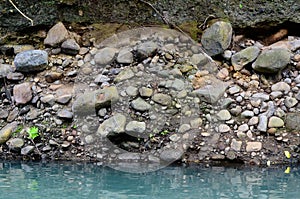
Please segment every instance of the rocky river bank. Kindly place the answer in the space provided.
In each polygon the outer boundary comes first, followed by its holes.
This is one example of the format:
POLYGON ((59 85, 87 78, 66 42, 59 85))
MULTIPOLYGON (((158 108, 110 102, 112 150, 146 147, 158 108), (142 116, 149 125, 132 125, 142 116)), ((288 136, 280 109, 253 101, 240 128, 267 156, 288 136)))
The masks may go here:
POLYGON ((0 76, 1 80, 0 139, 1 159, 50 160, 75 160, 94 161, 106 163, 131 162, 144 162, 153 163, 160 167, 175 161, 203 163, 235 162, 260 165, 283 164, 299 161, 300 99, 300 38, 296 35, 289 35, 288 30, 282 29, 261 40, 255 40, 244 35, 235 35, 230 23, 218 21, 211 24, 203 32, 200 43, 196 42, 183 32, 159 27, 143 27, 124 31, 105 39, 85 36, 67 29, 62 23, 58 23, 47 32, 40 31, 35 36, 43 43, 14 45, 6 44, 0 46, 0 76))

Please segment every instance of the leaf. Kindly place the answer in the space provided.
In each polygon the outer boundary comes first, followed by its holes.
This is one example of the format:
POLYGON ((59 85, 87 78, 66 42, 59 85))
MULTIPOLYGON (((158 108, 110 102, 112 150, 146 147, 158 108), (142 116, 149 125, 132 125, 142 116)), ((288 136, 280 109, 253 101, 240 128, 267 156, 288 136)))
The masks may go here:
POLYGON ((289 151, 284 151, 285 156, 289 159, 290 157, 291 159, 291 155, 289 151))
POLYGON ((239 7, 241 10, 243 7, 243 6, 240 2, 239 7))
POLYGON ((291 170, 291 168, 289 167, 287 167, 284 173, 289 174, 291 170))
POLYGON ((33 140, 37 137, 39 136, 39 132, 37 131, 39 131, 38 127, 34 127, 34 125, 32 128, 31 126, 27 132, 28 132, 28 138, 33 140))

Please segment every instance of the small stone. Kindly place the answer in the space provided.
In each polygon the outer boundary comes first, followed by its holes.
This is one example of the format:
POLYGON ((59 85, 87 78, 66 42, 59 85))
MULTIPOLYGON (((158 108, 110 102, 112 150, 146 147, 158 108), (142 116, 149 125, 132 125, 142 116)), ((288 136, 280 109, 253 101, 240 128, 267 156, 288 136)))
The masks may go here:
POLYGON ((282 92, 278 91, 274 91, 270 93, 271 99, 274 99, 279 98, 284 94, 282 92))
POLYGON ((13 89, 13 93, 15 101, 17 105, 21 104, 25 104, 29 102, 32 98, 32 95, 31 84, 27 82, 24 83, 15 85, 13 89))
POLYGON ((235 86, 230 87, 228 90, 228 92, 232 95, 237 93, 240 92, 240 87, 235 85, 235 86))
POLYGON ((248 124, 243 124, 238 127, 238 131, 247 132, 245 131, 249 130, 249 128, 248 124))
POLYGON ((276 127, 276 128, 281 127, 285 126, 284 125, 284 121, 280 118, 275 116, 273 116, 269 119, 268 126, 269 128, 276 127))
POLYGON ((267 116, 263 115, 260 115, 259 118, 259 123, 257 127, 258 130, 262 132, 266 132, 267 130, 268 120, 267 116))
POLYGON ((14 123, 10 123, 3 127, 0 131, 0 144, 4 144, 11 136, 13 132, 16 128, 17 126, 17 122, 12 122, 14 123))
POLYGON ((166 94, 160 93, 156 93, 158 94, 154 94, 152 97, 152 100, 157 103, 162 104, 160 105, 166 106, 171 105, 172 101, 172 100, 171 96, 170 96, 166 94))
POLYGON ((237 141, 236 139, 232 139, 231 145, 231 149, 235 151, 240 151, 241 150, 242 142, 243 141, 237 141))
POLYGON ((132 108, 133 108, 138 111, 146 111, 151 109, 151 105, 141 98, 140 97, 136 99, 131 102, 131 104, 132 108))
POLYGON ((289 108, 291 108, 295 106, 298 102, 299 101, 295 98, 291 97, 286 97, 284 101, 284 105, 289 108))
POLYGON ((76 39, 68 39, 62 43, 61 47, 63 52, 67 54, 74 55, 78 54, 79 50, 80 50, 80 46, 79 45, 75 40, 76 39))
POLYGON ((232 63, 233 66, 235 71, 241 70, 244 66, 253 61, 256 59, 260 52, 260 50, 259 48, 255 46, 250 46, 252 47, 249 47, 240 51, 233 55, 231 59, 232 63))
POLYGON ((123 115, 119 113, 116 114, 110 118, 106 120, 101 124, 100 125, 98 129, 96 134, 102 136, 100 137, 105 137, 109 134, 114 133, 120 133, 125 131, 126 117, 123 115))
POLYGON ((133 55, 130 50, 131 49, 123 48, 125 49, 121 49, 118 54, 117 58, 117 62, 119 63, 126 64, 131 64, 133 61, 133 55))
POLYGON ((267 130, 267 132, 268 134, 275 135, 275 134, 277 130, 276 128, 271 128, 267 130))
POLYGON ((220 111, 217 113, 217 119, 221 121, 231 120, 229 119, 231 119, 231 115, 229 111, 225 109, 220 111))
POLYGON ((145 122, 131 121, 126 125, 125 131, 126 129, 126 132, 135 133, 139 134, 144 133, 145 129, 146 131, 146 126, 145 122))
POLYGON ((73 113, 72 112, 65 109, 62 110, 57 113, 57 115, 59 118, 68 120, 73 118, 73 113))
POLYGON ((68 148, 71 144, 69 142, 65 141, 61 144, 62 148, 68 148))
POLYGON ((7 122, 11 122, 15 120, 17 117, 19 113, 18 107, 15 107, 9 114, 7 118, 7 122))
POLYGON ((183 133, 190 130, 191 128, 192 127, 188 124, 183 124, 179 127, 178 132, 179 133, 183 133))
POLYGON ((64 23, 59 22, 48 31, 47 36, 44 41, 44 43, 45 45, 56 46, 68 38, 69 34, 67 30, 63 24, 64 23))
POLYGON ((55 96, 51 94, 49 94, 47 95, 40 98, 40 99, 44 104, 48 104, 52 106, 53 104, 54 106, 55 100, 55 96))
POLYGON ((141 61, 147 58, 152 56, 156 51, 158 49, 158 45, 155 43, 151 41, 147 41, 149 42, 145 42, 138 45, 136 49, 137 49, 137 58, 141 61))
POLYGON ((32 152, 34 151, 35 147, 36 146, 32 146, 31 145, 27 146, 21 149, 21 155, 28 155, 32 152))
POLYGON ((225 124, 220 124, 218 128, 219 132, 222 133, 226 133, 231 131, 229 130, 231 130, 229 126, 225 124))
POLYGON ((114 81, 116 82, 120 82, 125 80, 130 79, 133 77, 134 77, 135 74, 134 73, 130 68, 123 70, 115 77, 114 81))
POLYGON ((9 112, 6 110, 2 109, 1 111, 0 109, 0 119, 6 119, 8 116, 9 112))
POLYGON ((141 87, 139 90, 140 96, 143 97, 151 97, 153 93, 153 90, 150 88, 145 87, 141 87))
POLYGON ((217 74, 217 76, 218 78, 223 80, 227 78, 229 76, 229 72, 227 68, 222 68, 217 74))
POLYGON ((45 79, 48 83, 52 83, 57 80, 61 79, 63 77, 62 73, 56 72, 52 72, 50 73, 49 73, 45 75, 45 79))
POLYGON ((23 74, 18 72, 13 72, 15 73, 8 73, 7 78, 9 80, 17 81, 22 80, 24 79, 24 75, 23 74))
POLYGON ((12 138, 10 139, 6 142, 6 143, 11 150, 17 150, 21 149, 24 145, 24 140, 21 138, 12 138))
POLYGON ((203 122, 201 118, 197 118, 190 121, 191 128, 195 129, 199 128, 202 124, 202 122, 203 122))
POLYGON ((117 52, 117 49, 113 48, 108 47, 101 49, 100 49, 94 57, 95 63, 101 65, 105 65, 109 64, 114 60, 116 52, 117 52))
POLYGON ((256 152, 261 150, 262 148, 262 143, 260 142, 248 142, 246 146, 246 151, 249 152, 256 152))
POLYGON ((137 96, 138 94, 138 88, 133 86, 128 86, 126 89, 126 91, 127 95, 132 96, 137 96))
POLYGON ((66 104, 72 99, 72 95, 66 94, 67 95, 63 95, 56 98, 56 102, 60 104, 66 104))
POLYGON ((261 99, 263 101, 268 101, 270 98, 268 94, 264 93, 256 93, 252 95, 252 98, 257 99, 261 99))
POLYGON ((241 114, 241 117, 244 118, 250 118, 254 116, 254 112, 253 111, 245 110, 247 111, 243 111, 241 114))
POLYGON ((105 75, 100 74, 98 75, 97 76, 94 81, 96 83, 102 83, 110 81, 110 78, 109 77, 105 75))
POLYGON ((176 135, 178 134, 174 134, 170 136, 169 139, 174 142, 178 142, 176 141, 180 140, 180 136, 176 135))
POLYGON ((279 82, 271 86, 271 90, 274 91, 279 91, 286 92, 286 93, 290 91, 290 87, 287 83, 283 82, 279 82))
POLYGON ((259 118, 256 116, 252 117, 251 117, 248 122, 249 127, 250 126, 257 125, 259 121, 259 118))

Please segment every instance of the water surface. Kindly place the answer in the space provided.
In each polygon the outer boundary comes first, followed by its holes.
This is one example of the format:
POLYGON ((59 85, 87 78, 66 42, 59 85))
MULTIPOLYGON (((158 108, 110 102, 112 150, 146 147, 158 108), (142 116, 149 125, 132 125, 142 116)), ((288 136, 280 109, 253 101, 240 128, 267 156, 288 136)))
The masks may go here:
POLYGON ((285 173, 286 167, 275 168, 239 167, 203 167, 199 166, 185 167, 179 167, 171 166, 154 172, 138 174, 134 173, 127 173, 90 163, 33 163, 11 162, 0 162, 0 198, 3 199, 47 199, 80 199, 84 198, 95 199, 110 199, 114 198, 119 199, 138 199, 143 198, 148 199, 168 198, 173 199, 177 198, 181 199, 204 198, 202 199, 226 198, 230 199, 237 198, 253 198, 266 199, 289 198, 287 199, 299 198, 300 194, 300 171, 298 167, 291 167, 290 173, 285 173))

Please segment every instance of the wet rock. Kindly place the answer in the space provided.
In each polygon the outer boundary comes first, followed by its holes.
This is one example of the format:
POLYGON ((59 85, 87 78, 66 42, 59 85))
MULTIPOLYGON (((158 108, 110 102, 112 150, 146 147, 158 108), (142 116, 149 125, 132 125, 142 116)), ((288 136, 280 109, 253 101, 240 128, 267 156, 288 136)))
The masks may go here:
POLYGON ((73 118, 73 113, 71 111, 64 109, 60 111, 57 113, 57 115, 59 118, 69 120, 73 118))
POLYGON ((286 67, 286 65, 290 62, 290 58, 291 54, 290 51, 284 48, 276 48, 274 49, 266 50, 261 53, 256 60, 252 65, 252 67, 255 71, 263 73, 275 73, 282 69, 286 67))
POLYGON ((110 64, 114 59, 117 52, 117 49, 108 47, 101 49, 96 53, 98 54, 95 54, 94 59, 96 64, 103 65, 110 64))
POLYGON ((78 54, 79 50, 80 50, 80 46, 79 45, 75 40, 76 39, 67 39, 67 40, 63 42, 61 46, 62 50, 62 52, 64 52, 66 54, 74 55, 78 54))
POLYGON ((268 127, 270 128, 274 127, 279 128, 277 127, 282 127, 284 126, 284 122, 281 118, 274 116, 273 116, 269 118, 268 127))
POLYGON ((101 124, 100 125, 97 131, 97 135, 102 136, 100 137, 105 137, 109 134, 116 133, 120 133, 125 131, 126 117, 123 115, 119 113, 116 114, 110 118, 106 120, 101 124))
POLYGON ((260 142, 248 142, 246 146, 246 151, 249 152, 256 152, 261 150, 262 148, 262 143, 260 142))
POLYGON ((158 94, 154 94, 152 97, 152 100, 157 103, 162 104, 160 105, 166 106, 171 105, 172 101, 172 100, 171 96, 170 96, 166 94, 160 93, 156 93, 158 94))
POLYGON ((260 50, 259 48, 255 46, 251 46, 238 52, 232 56, 231 61, 235 71, 241 70, 244 66, 253 61, 257 58, 260 52, 260 50))
POLYGON ((290 87, 287 83, 283 82, 279 82, 271 86, 271 90, 273 91, 277 91, 288 92, 290 91, 290 87))
POLYGON ((0 131, 0 144, 2 144, 6 142, 11 136, 13 132, 17 127, 18 123, 16 122, 12 122, 14 123, 10 123, 3 127, 0 131))
POLYGON ((203 100, 204 101, 212 104, 217 102, 224 94, 229 84, 226 82, 224 82, 215 78, 210 78, 211 82, 211 84, 205 85, 198 89, 193 91, 192 93, 203 100))
POLYGON ((217 119, 221 121, 231 120, 229 119, 231 119, 231 115, 229 111, 225 109, 226 110, 222 110, 217 113, 217 119))
POLYGON ((166 149, 162 151, 160 155, 160 159, 163 161, 168 162, 172 162, 177 160, 180 159, 183 154, 183 151, 179 149, 166 149))
POLYGON ((158 49, 158 45, 155 43, 151 41, 147 41, 149 42, 145 42, 138 45, 136 49, 137 53, 137 57, 139 60, 143 60, 147 58, 152 56, 156 51, 158 49))
POLYGON ((23 72, 35 72, 44 70, 48 65, 48 55, 46 51, 40 50, 28 50, 30 51, 25 51, 18 54, 16 56, 14 59, 14 63, 16 67, 16 71, 23 72))
POLYGON ((205 30, 202 36, 201 41, 202 44, 205 49, 208 53, 208 55, 212 56, 220 54, 224 52, 229 46, 231 41, 232 35, 232 29, 231 24, 226 22, 220 21, 218 21, 205 30))
POLYGON ((126 125, 125 131, 126 129, 126 132, 133 133, 137 133, 137 135, 142 133, 146 130, 146 126, 145 122, 131 121, 126 125))
POLYGON ((69 34, 67 30, 63 24, 64 23, 59 22, 48 31, 47 36, 44 41, 45 46, 46 45, 49 45, 53 47, 57 46, 68 38, 69 34))
POLYGON ((134 72, 130 69, 129 68, 124 70, 123 70, 115 77, 114 81, 117 82, 117 83, 131 78, 134 77, 134 72))
POLYGON ((138 160, 142 158, 139 156, 142 156, 138 153, 131 153, 127 152, 129 153, 123 153, 118 155, 118 159, 120 160, 127 161, 138 160))
POLYGON ((24 145, 24 140, 21 138, 13 138, 9 139, 6 143, 11 150, 20 150, 24 145))
POLYGON ((34 151, 35 147, 30 145, 29 146, 25 146, 25 147, 21 149, 21 155, 28 155, 34 151))
POLYGON ((266 132, 267 130, 268 120, 267 116, 263 115, 260 115, 259 118, 259 122, 257 128, 258 130, 262 132, 266 132))
POLYGON ((141 98, 138 98, 134 100, 131 103, 132 108, 133 108, 138 111, 146 111, 151 109, 151 105, 141 98))
POLYGON ((105 88, 94 91, 87 91, 83 94, 78 97, 73 104, 72 109, 73 113, 78 115, 82 115, 83 116, 87 114, 95 114, 97 109, 103 108, 110 105, 115 102, 118 101, 119 97, 118 91, 116 87, 114 86, 110 86, 112 87, 105 87, 105 88))
POLYGON ((32 98, 32 95, 31 84, 27 82, 24 83, 15 85, 13 89, 13 93, 15 101, 17 105, 21 104, 25 104, 29 102, 32 98))
POLYGON ((132 54, 130 49, 124 48, 126 49, 121 49, 118 54, 117 59, 116 59, 118 63, 125 64, 131 64, 133 61, 133 54, 132 54))

